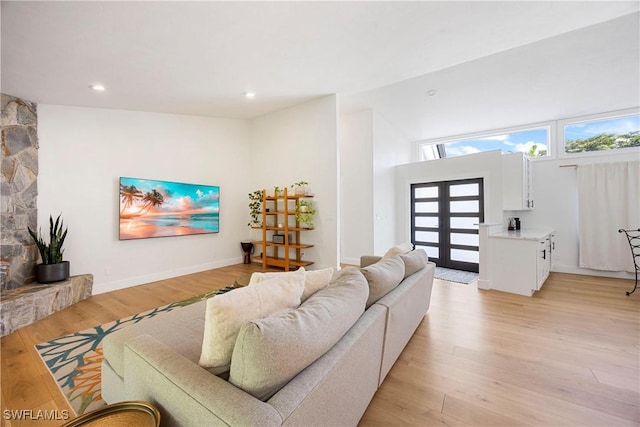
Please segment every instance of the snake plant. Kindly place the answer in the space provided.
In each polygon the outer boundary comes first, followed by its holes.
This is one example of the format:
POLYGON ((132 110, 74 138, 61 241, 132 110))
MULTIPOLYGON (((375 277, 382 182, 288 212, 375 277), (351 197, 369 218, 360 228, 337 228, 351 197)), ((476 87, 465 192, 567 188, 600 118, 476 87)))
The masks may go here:
POLYGON ((32 229, 28 227, 28 232, 34 240, 37 246, 41 256, 43 264, 55 264, 63 262, 63 251, 62 247, 67 234, 68 228, 63 229, 63 222, 60 214, 54 223, 52 216, 50 214, 50 240, 48 245, 42 238, 42 232, 40 228, 38 236, 32 229))

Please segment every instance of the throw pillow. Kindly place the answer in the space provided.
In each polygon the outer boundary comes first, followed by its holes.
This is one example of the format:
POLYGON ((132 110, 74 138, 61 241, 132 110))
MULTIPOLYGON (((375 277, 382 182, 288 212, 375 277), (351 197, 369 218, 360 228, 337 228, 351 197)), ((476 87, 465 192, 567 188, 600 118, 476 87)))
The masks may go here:
POLYGON ((396 256, 384 257, 376 263, 360 269, 360 270, 367 280, 369 285, 369 295, 366 306, 368 308, 379 299, 393 289, 404 279, 405 269, 404 263, 397 254, 396 256))
POLYGON ((305 276, 305 285, 301 300, 303 302, 305 301, 312 295, 329 284, 332 278, 335 268, 326 268, 325 269, 313 270, 307 270, 305 276))
POLYGON ((411 275, 420 270, 426 266, 428 261, 428 256, 424 250, 425 249, 418 249, 408 253, 399 255, 405 265, 405 271, 404 276, 405 278, 411 275))
POLYGON ((241 327, 233 353, 229 378, 229 382, 259 399, 266 401, 300 372, 324 354, 339 341, 363 313, 368 293, 368 287, 365 279, 357 269, 344 269, 329 285, 314 294, 297 309, 249 322, 241 327))
POLYGON ((292 274, 276 277, 266 280, 259 286, 248 286, 208 299, 206 308, 203 344, 199 364, 206 368, 214 368, 229 365, 231 361, 231 357, 238 332, 242 325, 252 320, 270 315, 278 311, 297 307, 300 303, 300 298, 304 289, 304 268, 292 274))
POLYGON ((410 252, 414 249, 414 245, 412 243, 408 242, 406 243, 405 243, 394 246, 387 251, 383 256, 384 257, 388 257, 401 254, 410 252))
MULTIPOLYGON (((324 268, 326 269, 312 270, 305 270, 305 285, 301 300, 303 302, 311 295, 320 289, 328 285, 335 269, 331 268, 324 268)), ((294 274, 297 272, 269 272, 265 273, 259 272, 253 272, 249 281, 249 285, 254 285, 270 278, 276 277, 280 275, 294 274)))

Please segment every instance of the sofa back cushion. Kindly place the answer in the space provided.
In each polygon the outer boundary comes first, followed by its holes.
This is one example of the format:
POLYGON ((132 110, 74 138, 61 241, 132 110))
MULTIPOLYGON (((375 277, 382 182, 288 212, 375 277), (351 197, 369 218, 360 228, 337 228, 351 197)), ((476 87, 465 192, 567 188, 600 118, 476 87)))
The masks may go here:
POLYGON ((384 257, 388 257, 396 255, 404 254, 414 250, 414 246, 411 242, 407 242, 405 243, 399 244, 392 247, 382 256, 384 257))
POLYGON ((231 363, 229 382, 262 400, 267 400, 300 372, 328 351, 351 327, 363 313, 368 294, 368 286, 364 277, 357 269, 347 268, 336 273, 328 286, 315 293, 297 309, 254 320, 242 326, 237 338, 231 363))
POLYGON ((366 267, 359 269, 367 280, 369 287, 369 296, 367 301, 366 308, 370 307, 373 303, 393 289, 403 280, 405 272, 405 265, 398 255, 384 257, 379 261, 366 267))
POLYGON ((405 267, 405 271, 404 276, 405 278, 411 275, 420 270, 426 266, 428 262, 428 256, 424 249, 416 249, 416 250, 403 254, 399 255, 400 259, 404 262, 405 267))
POLYGON ((258 286, 246 286, 214 297, 207 300, 202 348, 199 364, 206 368, 218 368, 228 366, 231 362, 231 358, 235 341, 241 326, 254 319, 267 316, 279 311, 299 306, 302 293, 304 289, 305 269, 301 269, 295 273, 274 277, 263 282, 258 286))

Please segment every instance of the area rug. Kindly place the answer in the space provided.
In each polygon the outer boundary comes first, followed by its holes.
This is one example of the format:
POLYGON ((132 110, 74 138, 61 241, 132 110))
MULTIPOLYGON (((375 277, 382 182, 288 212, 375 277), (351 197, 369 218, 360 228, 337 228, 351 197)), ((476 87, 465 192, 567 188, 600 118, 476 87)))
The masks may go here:
POLYGON ((469 284, 473 282, 478 279, 479 275, 478 273, 464 271, 444 268, 440 267, 436 267, 435 278, 447 281, 466 284, 469 284))
POLYGON ((36 350, 77 416, 107 404, 101 397, 101 364, 103 359, 102 346, 103 338, 113 332, 146 319, 151 318, 231 290, 233 286, 215 290, 187 299, 160 307, 141 313, 58 338, 50 341, 35 345, 36 350))

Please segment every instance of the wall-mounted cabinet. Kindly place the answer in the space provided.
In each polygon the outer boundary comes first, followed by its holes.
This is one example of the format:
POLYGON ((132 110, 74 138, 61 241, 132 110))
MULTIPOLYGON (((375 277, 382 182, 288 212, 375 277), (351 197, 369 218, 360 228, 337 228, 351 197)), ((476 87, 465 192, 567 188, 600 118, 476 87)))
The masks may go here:
POLYGON ((532 187, 532 167, 530 158, 521 152, 502 154, 503 210, 531 210, 534 206, 532 187))
POLYGON ((286 187, 281 193, 271 196, 267 195, 266 190, 262 190, 262 225, 254 228, 262 230, 262 239, 252 243, 262 248, 262 268, 277 267, 282 268, 286 271, 294 270, 302 266, 308 266, 314 262, 303 260, 303 251, 314 246, 303 242, 303 235, 312 228, 303 227, 295 213, 300 209, 300 201, 313 196, 288 194, 286 187))

